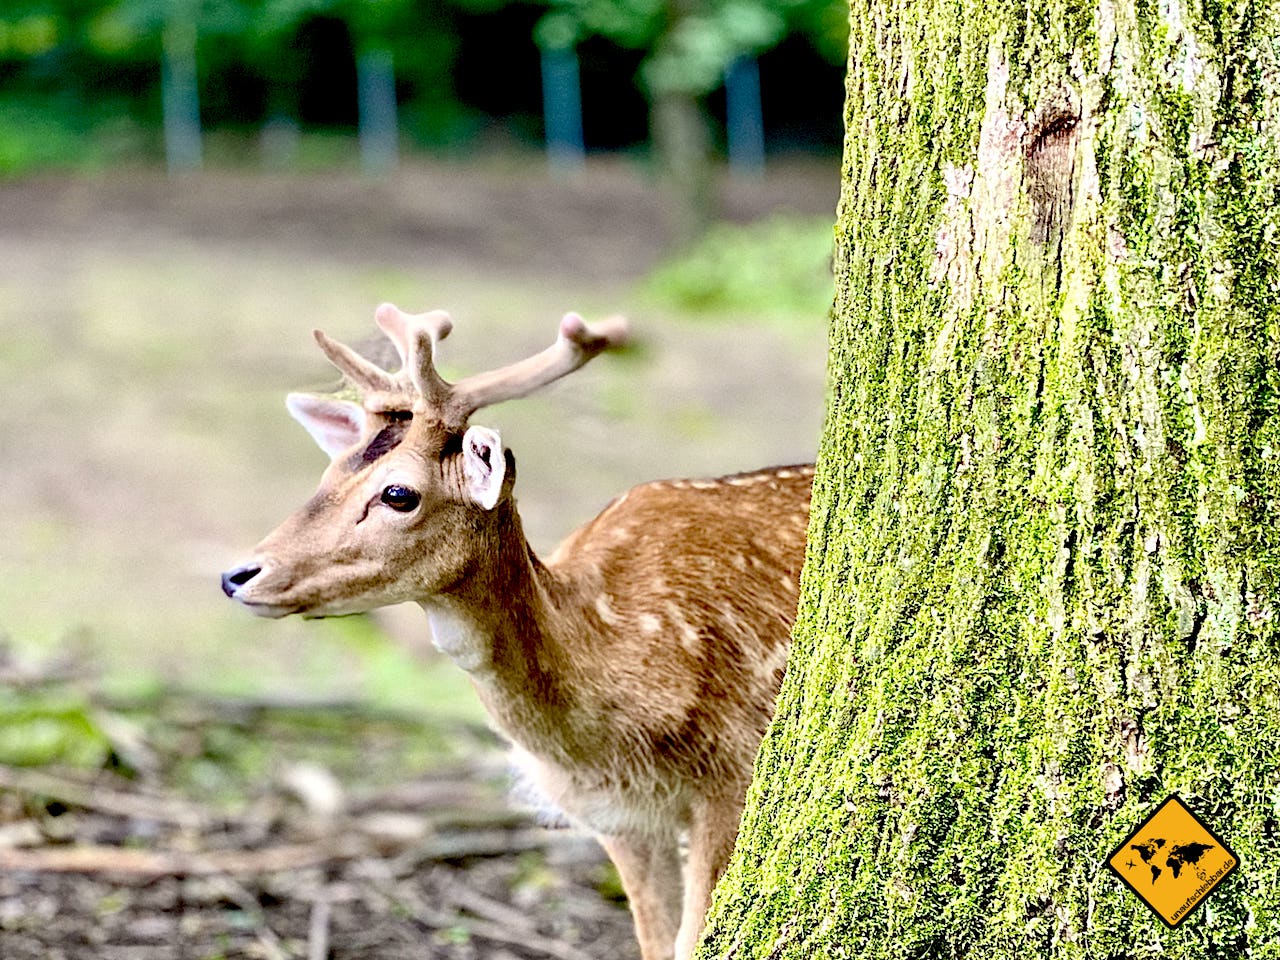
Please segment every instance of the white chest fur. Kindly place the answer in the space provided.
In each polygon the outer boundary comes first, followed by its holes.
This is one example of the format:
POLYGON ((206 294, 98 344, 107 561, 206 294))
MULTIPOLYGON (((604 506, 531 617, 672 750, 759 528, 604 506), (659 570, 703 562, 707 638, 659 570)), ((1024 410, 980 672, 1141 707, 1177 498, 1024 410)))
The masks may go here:
POLYGON ((427 615, 432 633, 433 645, 441 652, 448 656, 463 670, 472 674, 484 674, 491 665, 492 639, 473 618, 448 602, 434 600, 420 603, 427 615))
POLYGON ((563 815, 576 825, 599 834, 660 836, 678 832, 684 821, 684 799, 673 790, 654 783, 647 789, 619 790, 613 787, 591 782, 552 763, 534 756, 517 744, 512 747, 510 758, 517 774, 517 783, 513 792, 517 799, 535 808, 544 823, 554 823, 563 815))

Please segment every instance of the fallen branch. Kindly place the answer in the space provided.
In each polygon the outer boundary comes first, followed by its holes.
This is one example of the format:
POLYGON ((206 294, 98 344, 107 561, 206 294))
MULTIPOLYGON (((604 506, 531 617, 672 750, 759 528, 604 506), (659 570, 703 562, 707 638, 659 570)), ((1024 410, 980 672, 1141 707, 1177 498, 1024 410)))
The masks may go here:
POLYGON ((0 765, 0 790, 8 790, 32 796, 42 796, 57 800, 67 805, 130 818, 168 823, 189 829, 200 829, 215 819, 207 811, 190 803, 171 798, 164 798, 139 792, 124 792, 111 788, 60 777, 45 771, 0 765))
POLYGON ((360 857, 369 853, 363 846, 336 847, 325 844, 304 844, 282 845, 255 850, 213 851, 197 854, 174 851, 157 851, 99 845, 78 844, 74 846, 0 850, 0 871, 47 873, 110 874, 150 879, 167 877, 227 875, 244 876, 297 870, 360 857))
POLYGON ((494 922, 512 931, 524 931, 536 935, 536 928, 527 914, 509 905, 495 900, 467 885, 461 877, 448 886, 446 894, 450 905, 482 919, 494 922))
POLYGON ((560 842, 558 833, 539 828, 528 828, 519 830, 483 830, 436 834, 422 843, 407 850, 396 859, 402 875, 427 862, 461 860, 476 857, 493 857, 550 847, 560 842))
POLYGON ((378 790, 355 794, 347 806, 350 811, 399 809, 419 811, 445 807, 464 809, 480 805, 493 806, 500 788, 488 786, 484 781, 488 778, 500 775, 505 768, 494 764, 469 763, 444 766, 414 780, 378 790))
POLYGON ((322 892, 313 903, 309 921, 308 948, 308 960, 327 960, 329 953, 329 932, 331 913, 331 904, 326 890, 322 892))
POLYGON ((388 889, 384 884, 375 883, 375 889, 387 901, 405 911, 422 926, 432 931, 461 927, 472 936, 498 943, 520 946, 523 950, 540 953, 558 960, 594 960, 591 956, 573 946, 546 938, 524 927, 516 930, 509 930, 498 923, 463 916, 431 907, 412 891, 401 888, 388 889))

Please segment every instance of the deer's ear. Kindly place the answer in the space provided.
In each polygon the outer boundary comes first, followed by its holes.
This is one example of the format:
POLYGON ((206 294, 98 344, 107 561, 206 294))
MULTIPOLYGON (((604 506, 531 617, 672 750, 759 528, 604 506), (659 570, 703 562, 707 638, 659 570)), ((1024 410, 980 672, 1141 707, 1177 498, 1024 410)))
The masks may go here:
POLYGON ((347 401, 294 393, 287 396, 286 405, 290 413, 308 432, 324 452, 332 459, 355 444, 361 437, 365 423, 365 413, 360 405, 347 401))
POLYGON ((463 439, 464 473, 467 491, 472 500, 485 509, 490 510, 495 507, 501 495, 506 473, 506 459, 500 436, 496 430, 478 426, 468 427, 463 439))

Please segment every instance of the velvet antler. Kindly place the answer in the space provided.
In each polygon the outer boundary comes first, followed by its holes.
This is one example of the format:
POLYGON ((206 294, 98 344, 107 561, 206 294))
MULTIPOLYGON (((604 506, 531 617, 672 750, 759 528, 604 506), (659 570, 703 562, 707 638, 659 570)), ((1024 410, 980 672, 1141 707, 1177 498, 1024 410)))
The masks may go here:
POLYGON ((401 362, 400 371, 390 373, 316 329, 314 336, 327 357, 363 393, 408 393, 423 400, 432 413, 449 428, 462 428, 475 410, 526 395, 576 370, 603 351, 623 345, 629 332, 625 318, 613 317, 590 326, 576 313, 567 313, 560 322, 556 342, 536 355, 495 370, 470 376, 450 385, 435 369, 435 348, 452 330, 452 322, 443 310, 411 315, 386 302, 375 311, 375 322, 395 347, 401 362))

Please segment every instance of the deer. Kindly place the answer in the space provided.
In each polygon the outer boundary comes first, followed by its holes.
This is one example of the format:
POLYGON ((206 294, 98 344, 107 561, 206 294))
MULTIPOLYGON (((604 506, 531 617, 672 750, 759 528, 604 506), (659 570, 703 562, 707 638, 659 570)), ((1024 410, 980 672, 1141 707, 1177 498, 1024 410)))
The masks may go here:
POLYGON ((513 492, 517 462, 495 429, 469 423, 477 410, 536 391, 628 340, 627 322, 619 317, 588 324, 575 312, 562 317, 554 344, 525 360, 449 383, 436 371, 436 350, 453 327, 445 311, 410 314, 384 303, 374 317, 401 363, 394 374, 317 329, 313 337, 360 399, 290 393, 285 405, 331 460, 313 497, 256 546, 250 560, 222 574, 222 591, 253 613, 264 617, 344 615, 413 600, 426 612, 435 645, 465 671, 499 733, 510 743, 515 768, 547 806, 595 836, 619 872, 644 960, 688 960, 701 933, 713 890, 732 853, 757 748, 771 719, 785 669, 805 548, 813 469, 808 463, 714 478, 646 482, 623 493, 541 560, 525 539, 513 492))

